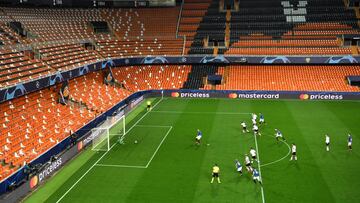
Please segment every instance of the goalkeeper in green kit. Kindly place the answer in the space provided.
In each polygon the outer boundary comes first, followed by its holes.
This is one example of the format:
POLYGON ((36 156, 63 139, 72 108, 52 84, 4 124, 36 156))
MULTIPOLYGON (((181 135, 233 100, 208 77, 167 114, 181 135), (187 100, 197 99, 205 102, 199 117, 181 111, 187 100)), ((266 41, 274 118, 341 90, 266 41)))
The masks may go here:
POLYGON ((151 101, 147 101, 147 111, 150 111, 151 109, 151 101))

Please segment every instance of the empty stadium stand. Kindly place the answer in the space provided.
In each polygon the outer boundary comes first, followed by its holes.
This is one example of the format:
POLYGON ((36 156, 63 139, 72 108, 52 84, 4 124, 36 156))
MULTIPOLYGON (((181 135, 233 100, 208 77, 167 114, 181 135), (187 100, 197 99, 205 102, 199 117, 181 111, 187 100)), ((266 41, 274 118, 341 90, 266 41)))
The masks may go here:
POLYGON ((12 85, 26 81, 35 79, 42 76, 47 75, 54 72, 46 63, 37 59, 32 59, 32 58, 30 53, 26 54, 25 52, 20 52, 8 50, 2 51, 0 49, 0 88, 12 85))
POLYGON ((182 87, 190 70, 190 66, 168 65, 162 66, 141 66, 121 67, 113 70, 114 76, 121 85, 113 86, 104 84, 104 75, 100 72, 89 73, 83 76, 69 80, 69 86, 70 98, 68 105, 63 105, 58 103, 59 84, 48 89, 44 89, 4 103, 0 103, 0 160, 4 164, 0 164, 0 180, 6 177, 16 170, 25 163, 29 162, 43 153, 78 129, 128 96, 135 91, 153 89, 178 89, 182 87))
POLYGON ((233 90, 259 90, 292 91, 329 91, 352 92, 358 92, 360 88, 349 85, 346 80, 346 76, 353 75, 360 75, 360 69, 356 66, 273 66, 240 66, 232 65, 227 67, 219 67, 217 73, 224 76, 223 84, 213 87, 210 85, 206 85, 204 89, 233 90))
POLYGON ((48 65, 57 70, 63 70, 70 69, 84 65, 89 63, 93 63, 100 60, 101 56, 96 52, 89 47, 87 47, 83 44, 72 44, 65 43, 61 44, 53 44, 41 46, 35 48, 40 55, 41 59, 48 65))
POLYGON ((187 40, 192 40, 194 37, 201 21, 202 21, 203 17, 206 13, 209 6, 212 1, 210 0, 184 0, 184 4, 183 4, 180 23, 179 28, 178 35, 182 36, 186 36, 187 40))
POLYGON ((179 35, 186 35, 190 41, 186 43, 186 51, 190 54, 218 54, 241 55, 335 55, 352 54, 357 55, 358 51, 350 47, 343 47, 341 39, 341 35, 346 34, 359 34, 359 27, 357 17, 355 12, 352 8, 347 8, 342 0, 316 0, 296 1, 274 0, 246 0, 242 1, 216 1, 208 2, 207 7, 205 3, 200 3, 202 10, 191 11, 187 11, 186 5, 191 4, 185 1, 180 22, 186 21, 180 24, 179 31, 179 35), (232 6, 228 7, 223 2, 232 2, 232 6), (197 23, 197 26, 185 23, 190 22, 197 23), (309 47, 308 52, 301 47, 309 47), (199 16, 203 17, 199 21, 199 16), (327 47, 325 51, 324 45, 327 47))
POLYGON ((179 65, 174 65, 152 66, 133 66, 121 68, 114 70, 114 77, 125 86, 128 90, 132 91, 136 91, 152 89, 178 89, 182 88, 187 78, 191 68, 191 66, 179 65))
POLYGON ((103 10, 102 15, 106 19, 107 19, 114 34, 116 36, 110 39, 97 40, 97 49, 103 57, 117 57, 143 55, 182 55, 183 43, 183 39, 176 39, 176 23, 179 12, 179 7, 173 8, 151 9, 142 9, 138 10, 128 9, 117 9, 103 10))

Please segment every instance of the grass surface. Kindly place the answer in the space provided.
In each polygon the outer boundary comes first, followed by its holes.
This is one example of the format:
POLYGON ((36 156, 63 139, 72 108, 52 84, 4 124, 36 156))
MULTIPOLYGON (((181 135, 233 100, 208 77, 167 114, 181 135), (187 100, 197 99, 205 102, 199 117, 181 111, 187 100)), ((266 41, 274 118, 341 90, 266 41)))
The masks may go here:
POLYGON ((115 144, 108 153, 87 150, 66 166, 55 176, 30 196, 24 202, 56 202, 62 197, 61 202, 360 202, 360 194, 357 190, 360 186, 358 171, 360 171, 359 135, 360 107, 358 102, 296 101, 242 100, 216 99, 166 99, 161 101, 150 113, 146 113, 144 103, 127 117, 127 129, 131 129, 125 137, 125 145, 115 144), (264 199, 260 186, 253 183, 250 175, 246 172, 242 177, 235 171, 234 160, 238 159, 243 162, 245 154, 249 152, 250 147, 255 147, 255 139, 251 133, 244 134, 241 132, 240 121, 244 120, 250 125, 250 112, 263 113, 268 124, 261 127, 262 136, 257 138, 263 183, 264 199), (280 129, 289 144, 296 143, 298 148, 298 162, 289 162, 289 148, 287 144, 274 140, 274 128, 280 129), (220 166, 222 183, 210 183, 212 166, 215 162, 220 166), (202 129, 203 137, 201 146, 193 145, 197 129, 202 129), (347 151, 347 133, 353 133, 353 152, 347 151), (325 152, 325 132, 331 136, 331 152, 325 152), (139 144, 133 144, 136 139, 139 144))

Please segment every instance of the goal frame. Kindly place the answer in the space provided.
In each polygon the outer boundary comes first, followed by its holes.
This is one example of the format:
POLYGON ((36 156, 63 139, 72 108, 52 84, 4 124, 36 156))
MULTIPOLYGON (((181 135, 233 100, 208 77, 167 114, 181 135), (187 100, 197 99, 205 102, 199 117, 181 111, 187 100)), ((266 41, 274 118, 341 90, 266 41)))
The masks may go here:
POLYGON ((97 135, 95 134, 92 141, 92 146, 91 150, 94 151, 109 151, 111 147, 110 142, 110 141, 113 137, 114 136, 119 136, 119 139, 125 135, 126 133, 126 119, 125 115, 121 115, 123 116, 118 117, 120 116, 107 117, 107 118, 104 123, 97 127, 92 129, 92 133, 97 133, 97 131, 105 130, 103 132, 99 132, 100 134, 101 135, 97 135), (120 124, 118 123, 122 122, 122 134, 111 134, 110 132, 111 130, 114 126, 120 124), (105 140, 106 139, 106 149, 97 148, 97 146, 101 145, 105 140), (115 119, 115 121, 111 123, 111 119, 115 119), (96 142, 97 140, 101 140, 99 142, 95 144, 95 140, 96 142), (110 125, 107 125, 107 122, 110 122, 110 125), (106 138, 101 139, 102 138, 99 138, 104 136, 106 138))

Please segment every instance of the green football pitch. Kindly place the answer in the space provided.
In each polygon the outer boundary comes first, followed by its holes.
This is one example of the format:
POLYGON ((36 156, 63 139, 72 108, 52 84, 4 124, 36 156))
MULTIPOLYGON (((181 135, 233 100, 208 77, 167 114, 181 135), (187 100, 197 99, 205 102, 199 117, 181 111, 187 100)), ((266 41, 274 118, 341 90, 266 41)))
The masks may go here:
POLYGON ((166 99, 152 99, 154 107, 150 112, 146 111, 144 102, 127 116, 127 133, 124 140, 125 144, 114 144, 109 152, 97 152, 87 149, 70 162, 65 167, 27 198, 25 202, 161 202, 169 203, 174 202, 275 202, 360 202, 360 143, 360 103, 353 101, 316 101, 209 99, 190 99, 168 98, 166 99), (245 171, 242 177, 236 172, 234 160, 238 159, 244 164, 244 155, 249 152, 251 146, 257 149, 260 163, 254 163, 254 167, 260 169, 263 182, 263 187, 253 182, 251 175, 245 171), (266 124, 260 127, 261 136, 256 137, 251 133, 243 133, 239 122, 244 121, 251 127, 251 112, 264 113, 266 124), (210 184, 212 167, 216 162, 220 168, 221 185, 216 181, 210 184), (293 142, 297 144, 298 162, 290 161, 290 146, 293 142), (287 141, 278 143, 274 137, 275 128, 280 129, 287 141), (202 144, 197 147, 194 142, 197 128, 203 132, 202 144), (325 133, 331 136, 331 148, 328 153, 325 149, 325 133), (347 133, 353 135, 353 151, 347 149, 347 133))

